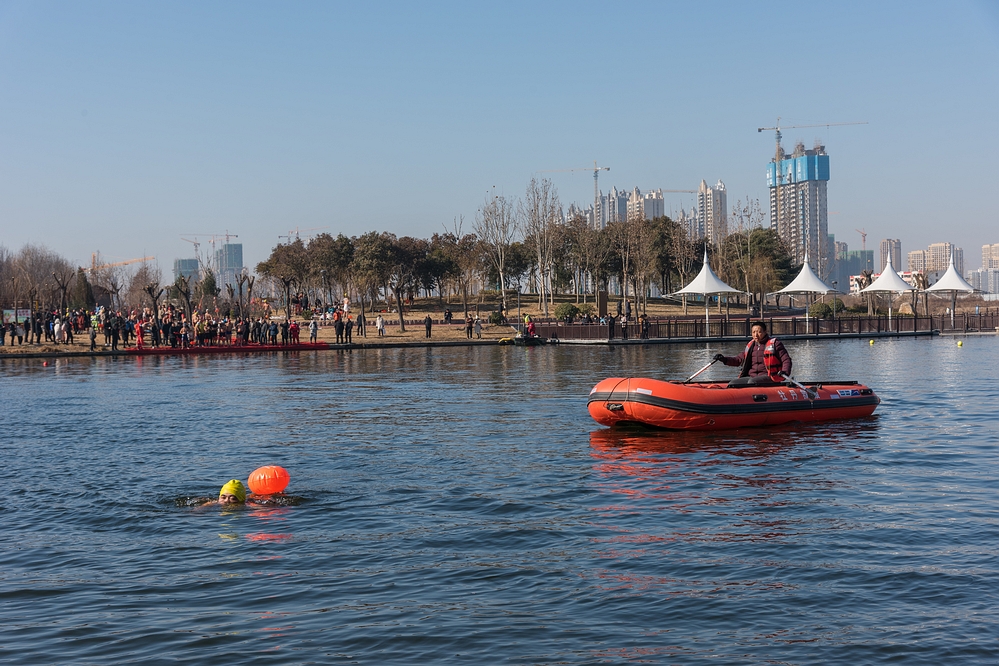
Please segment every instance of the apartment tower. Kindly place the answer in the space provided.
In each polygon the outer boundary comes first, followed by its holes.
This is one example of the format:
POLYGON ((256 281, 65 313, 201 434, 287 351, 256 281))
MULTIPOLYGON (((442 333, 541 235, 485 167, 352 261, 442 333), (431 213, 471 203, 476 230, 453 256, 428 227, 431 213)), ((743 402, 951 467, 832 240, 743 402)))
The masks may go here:
POLYGON ((704 238, 710 243, 716 245, 720 244, 727 234, 727 195, 725 185, 720 179, 714 187, 707 186, 706 181, 702 180, 697 195, 697 225, 698 236, 704 238))
POLYGON ((812 266, 820 276, 828 275, 833 265, 828 239, 827 184, 829 178, 829 158, 823 145, 817 145, 808 151, 800 141, 790 156, 781 153, 779 161, 771 161, 767 168, 767 178, 770 195, 770 214, 771 226, 786 243, 791 254, 797 263, 802 263, 807 253, 812 266))
POLYGON ((899 239, 883 239, 880 243, 880 261, 878 273, 882 273, 887 265, 889 256, 893 267, 896 272, 903 269, 901 255, 901 243, 899 239))

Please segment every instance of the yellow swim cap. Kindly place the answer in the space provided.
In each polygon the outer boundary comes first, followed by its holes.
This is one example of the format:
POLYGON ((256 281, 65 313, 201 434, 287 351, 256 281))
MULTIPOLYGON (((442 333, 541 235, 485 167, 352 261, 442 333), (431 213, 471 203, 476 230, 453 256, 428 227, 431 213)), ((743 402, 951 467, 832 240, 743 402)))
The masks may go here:
POLYGON ((241 481, 234 479, 232 479, 222 486, 219 495, 228 494, 234 495, 241 502, 245 501, 247 492, 245 487, 241 481))

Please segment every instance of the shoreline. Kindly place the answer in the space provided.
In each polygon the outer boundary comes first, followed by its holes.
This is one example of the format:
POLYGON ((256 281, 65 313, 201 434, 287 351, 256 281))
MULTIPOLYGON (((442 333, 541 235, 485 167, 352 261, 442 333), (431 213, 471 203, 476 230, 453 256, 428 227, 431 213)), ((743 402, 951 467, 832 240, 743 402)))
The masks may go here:
MULTIPOLYGON (((117 350, 99 349, 95 351, 72 349, 53 349, 51 343, 41 345, 44 349, 14 353, 0 352, 0 360, 30 359, 105 357, 200 356, 302 352, 346 351, 379 349, 496 346, 503 337, 512 337, 515 333, 500 337, 494 330, 493 335, 479 339, 463 339, 436 340, 423 338, 390 340, 382 337, 383 342, 362 342, 347 344, 340 344, 325 342, 278 345, 264 345, 189 347, 185 349, 166 347, 138 349, 131 347, 117 350)), ((684 338, 561 340, 551 345, 584 346, 622 346, 745 342, 746 338, 741 336, 684 338)), ((896 332, 793 335, 779 336, 784 340, 820 340, 934 337, 944 335, 939 331, 896 332)), ((973 333, 948 333, 947 337, 957 337, 973 333)), ((995 333, 977 333, 973 335, 995 335, 995 333)), ((87 346, 73 343, 73 347, 87 346)), ((17 345, 22 348, 28 345, 17 345)))

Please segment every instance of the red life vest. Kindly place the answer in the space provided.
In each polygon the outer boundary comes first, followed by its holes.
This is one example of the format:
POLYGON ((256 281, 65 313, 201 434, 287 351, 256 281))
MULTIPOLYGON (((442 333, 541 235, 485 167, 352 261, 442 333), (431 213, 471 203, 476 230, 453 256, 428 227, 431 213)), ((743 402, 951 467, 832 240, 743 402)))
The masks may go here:
MULTIPOLYGON (((768 375, 772 381, 778 382, 783 380, 780 374, 782 367, 782 362, 774 350, 774 345, 776 338, 770 337, 765 345, 763 354, 764 358, 764 365, 768 375)), ((749 370, 752 366, 752 351, 755 344, 755 340, 751 340, 747 345, 745 352, 745 356, 747 361, 747 375, 749 370)))

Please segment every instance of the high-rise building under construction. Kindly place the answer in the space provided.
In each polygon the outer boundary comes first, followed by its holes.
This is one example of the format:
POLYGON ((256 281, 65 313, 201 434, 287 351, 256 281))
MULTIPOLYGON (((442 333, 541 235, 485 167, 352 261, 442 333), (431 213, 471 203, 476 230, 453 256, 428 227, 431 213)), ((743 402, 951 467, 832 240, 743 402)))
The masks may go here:
POLYGON ((817 145, 812 149, 807 149, 799 142, 789 157, 781 151, 779 163, 772 159, 767 168, 767 180, 770 193, 770 214, 771 226, 785 242, 796 263, 803 263, 806 253, 812 266, 820 276, 826 277, 832 268, 833 258, 829 244, 827 202, 827 183, 829 179, 829 158, 823 145, 817 145))

